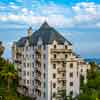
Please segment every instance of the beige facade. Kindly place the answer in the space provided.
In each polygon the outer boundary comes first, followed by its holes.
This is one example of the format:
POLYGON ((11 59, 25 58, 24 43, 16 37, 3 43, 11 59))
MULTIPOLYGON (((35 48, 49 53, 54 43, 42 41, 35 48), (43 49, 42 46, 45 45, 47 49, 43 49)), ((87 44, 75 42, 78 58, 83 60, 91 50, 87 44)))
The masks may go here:
MULTIPOLYGON (((84 78, 84 83, 86 83, 87 79, 87 71, 89 68, 89 64, 85 62, 82 58, 77 57, 74 53, 72 46, 67 43, 67 41, 64 41, 63 45, 61 42, 61 44, 55 39, 51 42, 53 43, 45 44, 44 45, 44 40, 40 37, 38 37, 37 44, 31 46, 29 40, 26 39, 24 43, 24 46, 19 46, 18 47, 17 42, 13 44, 12 50, 13 56, 13 60, 16 66, 16 68, 18 71, 19 81, 18 88, 18 92, 23 95, 31 96, 35 100, 59 100, 60 97, 59 92, 63 90, 65 91, 67 96, 73 95, 71 96, 73 97, 79 95, 80 91, 80 76, 81 74, 84 78)), ((28 37, 32 36, 29 33, 32 31, 28 31, 29 36, 28 37)))

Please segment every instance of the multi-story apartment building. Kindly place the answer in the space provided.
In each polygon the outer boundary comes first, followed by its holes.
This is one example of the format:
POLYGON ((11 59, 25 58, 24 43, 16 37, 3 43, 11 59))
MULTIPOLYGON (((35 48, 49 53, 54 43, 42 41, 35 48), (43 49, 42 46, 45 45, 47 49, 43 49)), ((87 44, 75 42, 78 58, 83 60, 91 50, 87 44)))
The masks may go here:
POLYGON ((13 43, 12 49, 13 55, 13 60, 16 66, 16 68, 18 71, 19 80, 18 87, 18 92, 23 95, 31 96, 35 100, 59 100, 60 96, 59 95, 59 91, 65 90, 66 91, 66 95, 68 96, 72 95, 72 97, 73 97, 77 96, 80 92, 80 76, 81 74, 84 78, 84 83, 86 83, 87 71, 89 69, 89 65, 81 58, 78 57, 74 52, 72 46, 72 44, 61 35, 53 28, 50 26, 45 22, 38 30, 33 33, 31 28, 28 29, 28 36, 24 37, 23 37, 18 41, 13 43))

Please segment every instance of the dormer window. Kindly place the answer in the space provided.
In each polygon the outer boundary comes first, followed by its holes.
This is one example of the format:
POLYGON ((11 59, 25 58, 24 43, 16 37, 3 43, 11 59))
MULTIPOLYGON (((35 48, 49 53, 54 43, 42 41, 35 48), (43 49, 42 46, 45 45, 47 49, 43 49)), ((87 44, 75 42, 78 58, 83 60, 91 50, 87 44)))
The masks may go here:
POLYGON ((66 50, 68 48, 66 44, 65 47, 66 50))
POLYGON ((56 45, 54 45, 55 50, 56 49, 56 45))

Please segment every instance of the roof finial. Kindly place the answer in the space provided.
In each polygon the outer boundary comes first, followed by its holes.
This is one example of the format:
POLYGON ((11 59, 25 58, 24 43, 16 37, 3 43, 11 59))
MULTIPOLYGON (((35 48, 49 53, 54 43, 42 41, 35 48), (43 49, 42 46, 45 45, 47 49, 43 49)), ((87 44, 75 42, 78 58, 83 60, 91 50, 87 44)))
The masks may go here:
POLYGON ((47 21, 45 20, 41 27, 44 28, 50 28, 50 27, 47 21))
POLYGON ((28 36, 31 36, 32 34, 32 27, 29 27, 28 32, 28 36))

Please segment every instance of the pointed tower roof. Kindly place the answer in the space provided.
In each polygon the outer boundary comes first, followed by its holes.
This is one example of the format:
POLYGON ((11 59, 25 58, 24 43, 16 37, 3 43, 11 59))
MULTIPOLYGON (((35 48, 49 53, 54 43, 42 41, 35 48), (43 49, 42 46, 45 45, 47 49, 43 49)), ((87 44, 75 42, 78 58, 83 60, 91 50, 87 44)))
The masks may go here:
POLYGON ((62 35, 53 28, 45 21, 38 30, 34 32, 32 36, 33 44, 36 44, 38 40, 39 37, 41 37, 41 39, 42 39, 44 44, 50 44, 55 40, 60 44, 64 44, 65 41, 67 41, 69 45, 72 45, 69 41, 65 39, 62 35))
MULTIPOLYGON (((39 29, 32 34, 31 39, 31 45, 36 45, 38 41, 39 38, 41 38, 44 44, 52 44, 54 40, 58 42, 58 44, 64 44, 66 42, 70 45, 72 45, 68 40, 63 37, 60 33, 53 28, 45 21, 40 27, 39 29)), ((30 38, 27 37, 23 37, 25 38, 21 38, 19 42, 16 43, 20 44, 24 46, 26 40, 30 38), (23 43, 20 43, 21 42, 23 43)))

